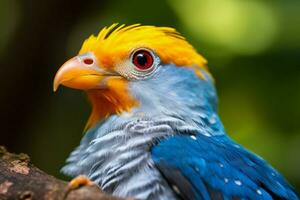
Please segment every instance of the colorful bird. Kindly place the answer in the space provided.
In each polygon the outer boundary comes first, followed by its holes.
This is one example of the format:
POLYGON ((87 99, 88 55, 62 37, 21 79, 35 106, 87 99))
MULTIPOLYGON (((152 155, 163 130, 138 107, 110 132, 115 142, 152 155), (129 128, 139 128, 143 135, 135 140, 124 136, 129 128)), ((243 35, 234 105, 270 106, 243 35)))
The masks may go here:
POLYGON ((217 112, 217 97, 212 77, 206 66, 206 61, 175 29, 166 27, 144 26, 137 24, 129 26, 114 24, 101 30, 98 36, 90 36, 84 43, 78 55, 65 63, 56 74, 54 81, 54 91, 61 85, 85 91, 92 105, 92 112, 86 126, 86 132, 80 144, 71 154, 62 170, 66 174, 72 176, 84 175, 97 184, 106 192, 119 197, 133 197, 139 199, 202 199, 206 200, 257 199, 269 200, 274 199, 298 199, 296 192, 280 174, 261 158, 247 150, 229 138, 224 129, 217 112))

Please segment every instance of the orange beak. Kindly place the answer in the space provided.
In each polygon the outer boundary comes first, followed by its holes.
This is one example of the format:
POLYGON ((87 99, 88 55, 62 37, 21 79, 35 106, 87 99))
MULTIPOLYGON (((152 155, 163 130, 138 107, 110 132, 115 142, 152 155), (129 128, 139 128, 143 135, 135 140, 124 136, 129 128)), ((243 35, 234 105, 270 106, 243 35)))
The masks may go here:
POLYGON ((81 55, 82 56, 77 56, 69 60, 63 64, 56 74, 54 80, 53 86, 53 90, 56 91, 60 84, 71 88, 83 90, 87 90, 99 88, 103 85, 103 80, 105 77, 113 75, 113 74, 106 71, 98 67, 93 56, 81 55))

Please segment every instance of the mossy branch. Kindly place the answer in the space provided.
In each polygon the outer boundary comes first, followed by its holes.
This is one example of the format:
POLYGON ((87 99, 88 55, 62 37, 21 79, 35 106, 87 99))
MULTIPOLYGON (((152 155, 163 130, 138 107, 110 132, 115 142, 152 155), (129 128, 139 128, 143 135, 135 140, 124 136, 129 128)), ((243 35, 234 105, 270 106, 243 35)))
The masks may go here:
POLYGON ((125 200, 120 198, 114 197, 103 192, 96 185, 92 186, 83 186, 79 188, 74 190, 69 190, 67 181, 60 180, 52 176, 47 174, 36 167, 30 163, 30 159, 27 155, 22 153, 17 155, 17 154, 10 153, 2 146, 0 146, 0 200, 8 200, 12 199, 27 200, 93 200, 125 200))

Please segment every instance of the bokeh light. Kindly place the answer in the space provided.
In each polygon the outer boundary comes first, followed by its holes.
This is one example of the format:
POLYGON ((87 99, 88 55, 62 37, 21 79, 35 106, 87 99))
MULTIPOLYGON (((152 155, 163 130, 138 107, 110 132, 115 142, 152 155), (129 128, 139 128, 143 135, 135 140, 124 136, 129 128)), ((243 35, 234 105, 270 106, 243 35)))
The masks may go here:
POLYGON ((277 20, 275 15, 270 7, 266 2, 257 0, 258 1, 222 0, 192 0, 182 1, 179 0, 175 1, 170 1, 170 5, 174 8, 183 22, 192 33, 194 37, 198 37, 202 40, 215 46, 218 51, 231 51, 238 54, 256 54, 269 48, 274 41, 277 31, 277 20))

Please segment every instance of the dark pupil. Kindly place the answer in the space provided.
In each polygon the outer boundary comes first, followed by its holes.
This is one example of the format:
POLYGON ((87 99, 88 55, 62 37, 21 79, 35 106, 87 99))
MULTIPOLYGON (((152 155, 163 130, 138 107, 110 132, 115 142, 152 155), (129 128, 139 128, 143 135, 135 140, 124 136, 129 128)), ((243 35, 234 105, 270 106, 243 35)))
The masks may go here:
POLYGON ((148 60, 147 59, 147 55, 146 57, 143 53, 139 53, 137 56, 137 63, 142 66, 145 66, 147 64, 148 60))

